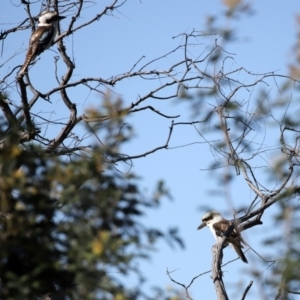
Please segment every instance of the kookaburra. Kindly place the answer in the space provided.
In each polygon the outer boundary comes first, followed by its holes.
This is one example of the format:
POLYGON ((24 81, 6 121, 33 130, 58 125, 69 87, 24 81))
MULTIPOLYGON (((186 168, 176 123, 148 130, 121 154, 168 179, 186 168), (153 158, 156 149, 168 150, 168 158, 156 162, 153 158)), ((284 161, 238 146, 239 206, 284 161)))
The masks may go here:
MULTIPOLYGON (((206 213, 202 218, 202 223, 197 229, 199 230, 206 226, 210 229, 217 242, 221 239, 232 224, 232 222, 223 218, 221 214, 215 211, 211 211, 206 213)), ((242 250, 243 246, 242 243, 246 244, 245 243, 240 233, 234 228, 233 229, 225 241, 224 246, 231 245, 238 255, 243 262, 248 263, 248 262, 242 250)))
POLYGON ((30 40, 28 49, 25 61, 21 69, 18 74, 19 77, 24 75, 30 63, 39 55, 45 50, 52 46, 57 33, 58 27, 57 29, 58 22, 62 19, 66 17, 62 16, 59 16, 56 12, 52 11, 46 11, 41 14, 38 19, 38 25, 36 29, 32 34, 30 40))

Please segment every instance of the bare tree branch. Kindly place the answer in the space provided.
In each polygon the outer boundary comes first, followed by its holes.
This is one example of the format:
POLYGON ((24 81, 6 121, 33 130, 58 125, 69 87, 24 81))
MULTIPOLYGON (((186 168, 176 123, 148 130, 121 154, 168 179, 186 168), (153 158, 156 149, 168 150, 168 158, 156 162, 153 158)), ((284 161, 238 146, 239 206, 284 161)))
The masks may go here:
POLYGON ((253 281, 250 281, 249 285, 247 286, 242 296, 241 300, 244 300, 245 299, 247 294, 251 287, 253 283, 253 281))

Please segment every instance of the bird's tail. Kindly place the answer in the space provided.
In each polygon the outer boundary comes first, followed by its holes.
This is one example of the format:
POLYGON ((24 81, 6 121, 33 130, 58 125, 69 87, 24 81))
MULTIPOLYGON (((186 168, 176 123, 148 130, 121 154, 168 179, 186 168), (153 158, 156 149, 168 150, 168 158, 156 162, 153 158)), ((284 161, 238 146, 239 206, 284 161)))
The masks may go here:
POLYGON ((19 77, 23 76, 27 69, 30 62, 30 60, 26 60, 20 70, 18 74, 19 77))
POLYGON ((241 247, 237 245, 232 243, 233 244, 231 244, 238 255, 244 263, 248 263, 248 262, 242 250, 242 247, 241 247))
POLYGON ((28 53, 26 56, 26 59, 18 74, 18 78, 19 77, 23 76, 25 72, 26 72, 29 65, 34 58, 33 56, 28 53))

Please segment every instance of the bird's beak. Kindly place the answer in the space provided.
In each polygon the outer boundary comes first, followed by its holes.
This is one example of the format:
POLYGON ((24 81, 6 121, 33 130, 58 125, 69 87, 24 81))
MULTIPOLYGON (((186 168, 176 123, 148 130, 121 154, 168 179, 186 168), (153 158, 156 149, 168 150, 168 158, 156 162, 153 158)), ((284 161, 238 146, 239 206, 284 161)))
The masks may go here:
POLYGON ((58 16, 59 20, 66 18, 66 16, 58 16))
POLYGON ((198 226, 197 230, 199 230, 206 226, 206 224, 204 222, 198 226))

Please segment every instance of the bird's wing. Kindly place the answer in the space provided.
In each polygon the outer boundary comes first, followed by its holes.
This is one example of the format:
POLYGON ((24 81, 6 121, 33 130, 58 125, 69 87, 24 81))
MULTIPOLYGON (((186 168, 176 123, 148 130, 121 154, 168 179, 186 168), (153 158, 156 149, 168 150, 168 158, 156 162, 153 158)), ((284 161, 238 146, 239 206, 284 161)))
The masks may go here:
MULTIPOLYGON (((243 246, 242 243, 246 244, 245 243, 240 233, 234 228, 226 239, 225 244, 227 243, 231 244, 234 249, 243 262, 248 263, 248 262, 242 250, 243 246)), ((217 236, 224 237, 226 232, 229 228, 231 226, 231 222, 229 222, 226 220, 221 220, 221 221, 214 223, 213 226, 216 232, 217 236)))
POLYGON ((46 26, 47 30, 45 30, 45 26, 41 26, 37 28, 35 32, 32 35, 30 41, 30 45, 32 49, 32 53, 35 57, 39 55, 45 50, 50 47, 53 40, 55 31, 55 27, 51 25, 48 25, 50 26, 46 26))
MULTIPOLYGON (((225 232, 228 230, 231 224, 226 220, 222 220, 218 222, 213 224, 213 226, 216 232, 217 236, 224 237, 225 232)), ((242 246, 241 242, 245 243, 240 233, 234 228, 231 232, 227 239, 228 242, 236 245, 239 247, 243 248, 243 244, 242 246)))
POLYGON ((225 232, 227 231, 230 225, 227 220, 221 220, 221 221, 214 223, 213 226, 216 232, 217 236, 223 237, 225 232))

